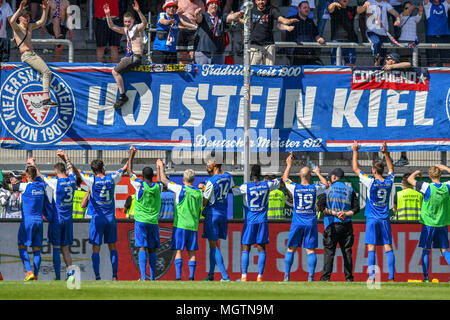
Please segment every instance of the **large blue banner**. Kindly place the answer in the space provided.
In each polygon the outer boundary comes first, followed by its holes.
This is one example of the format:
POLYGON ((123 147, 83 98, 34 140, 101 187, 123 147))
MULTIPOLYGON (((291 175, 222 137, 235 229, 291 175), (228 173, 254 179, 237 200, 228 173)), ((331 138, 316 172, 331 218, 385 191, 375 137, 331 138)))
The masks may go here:
MULTIPOLYGON (((119 110, 114 110, 113 105, 118 97, 118 89, 111 72, 114 65, 61 63, 50 64, 53 74, 51 85, 51 98, 59 103, 59 108, 43 108, 39 103, 42 99, 41 78, 28 66, 20 63, 12 64, 4 63, 1 70, 0 146, 4 148, 29 149, 128 149, 130 144, 142 149, 166 149, 238 151, 244 147, 244 104, 243 67, 239 65, 149 65, 141 66, 123 76, 129 101, 119 110)), ((378 68, 352 69, 348 67, 276 66, 253 66, 251 79, 250 142, 255 151, 269 150, 290 151, 349 151, 353 140, 359 140, 362 151, 377 151, 384 140, 392 151, 425 150, 450 150, 450 69, 446 68, 383 71, 378 68)))

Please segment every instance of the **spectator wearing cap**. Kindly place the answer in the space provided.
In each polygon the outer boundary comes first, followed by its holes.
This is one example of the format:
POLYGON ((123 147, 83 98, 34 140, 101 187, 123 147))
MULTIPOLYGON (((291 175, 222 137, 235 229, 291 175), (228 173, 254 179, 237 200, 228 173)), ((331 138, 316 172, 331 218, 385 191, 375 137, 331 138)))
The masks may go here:
MULTIPOLYGON (((275 51, 273 31, 274 23, 277 22, 277 26, 280 30, 291 31, 294 29, 291 24, 298 21, 297 17, 293 17, 291 20, 281 16, 279 9, 268 4, 268 0, 255 0, 255 5, 251 10, 250 54, 250 65, 274 65, 275 61, 275 51)), ((242 19, 240 23, 244 23, 242 19)))
POLYGON ((344 177, 344 171, 340 168, 335 168, 329 175, 331 185, 327 190, 325 194, 320 196, 317 203, 318 210, 324 214, 324 234, 323 238, 324 248, 324 266, 320 281, 330 281, 336 248, 338 243, 342 253, 344 264, 344 272, 346 281, 353 281, 353 276, 352 271, 353 267, 352 254, 352 248, 354 241, 353 227, 351 219, 353 215, 360 211, 359 201, 353 188, 342 181, 344 177))
MULTIPOLYGON (((425 12, 427 30, 426 35, 426 43, 450 43, 450 32, 448 22, 448 11, 450 8, 450 0, 432 0, 432 3, 428 0, 424 0, 423 4, 425 12)), ((443 67, 450 67, 450 50, 446 49, 440 50, 441 49, 427 50, 428 65, 432 67, 437 67, 440 62, 443 67)))
POLYGON ((180 19, 179 15, 176 13, 178 8, 176 0, 166 0, 163 6, 163 12, 159 13, 156 24, 156 35, 153 47, 152 59, 154 63, 169 64, 174 64, 178 63, 177 52, 176 48, 178 39, 179 27, 182 26, 189 28, 195 27, 195 25, 186 22, 180 19))
POLYGON ((392 52, 387 54, 385 59, 385 63, 381 70, 383 70, 387 71, 395 69, 404 69, 411 68, 411 63, 409 62, 401 62, 399 53, 392 52))
MULTIPOLYGON (((385 63, 381 70, 383 70, 387 71, 397 69, 406 69, 411 68, 411 64, 409 61, 401 62, 401 59, 399 54, 395 52, 392 52, 387 54, 385 59, 385 63)), ((401 158, 393 165, 398 166, 404 166, 409 164, 409 162, 407 158, 407 153, 405 152, 401 152, 401 158)), ((391 158, 389 154, 388 152, 388 157, 391 158)), ((385 162, 385 159, 382 161, 385 162)))
POLYGON ((197 28, 195 12, 198 9, 200 9, 200 13, 205 13, 205 6, 203 0, 178 0, 178 6, 177 13, 182 21, 191 25, 193 25, 193 28, 185 29, 187 28, 180 28, 179 33, 178 46, 182 48, 178 50, 178 52, 180 58, 180 62, 185 62, 192 63, 194 60, 194 40, 197 28))
MULTIPOLYGON (((20 219, 22 216, 22 204, 23 204, 21 192, 17 191, 10 191, 0 188, 0 200, 2 207, 1 218, 9 218, 20 219)), ((18 171, 12 171, 9 176, 10 184, 13 185, 18 184, 22 182, 22 174, 18 171)))
MULTIPOLYGON (((319 35, 318 30, 313 20, 308 17, 310 10, 308 1, 302 1, 299 5, 298 15, 288 17, 288 19, 299 19, 291 25, 295 28, 286 34, 286 41, 291 42, 295 42, 299 44, 303 42, 316 42, 323 45, 326 41, 319 35)), ((293 54, 292 65, 315 65, 322 64, 319 57, 320 53, 320 49, 310 48, 296 48, 290 51, 293 54)))
POLYGON ((206 13, 201 13, 200 7, 195 11, 196 19, 198 26, 195 42, 196 42, 196 48, 194 57, 197 64, 224 64, 225 59, 224 52, 224 39, 226 23, 239 20, 239 18, 243 15, 243 11, 227 14, 222 14, 219 10, 219 0, 207 0, 206 5, 206 13))

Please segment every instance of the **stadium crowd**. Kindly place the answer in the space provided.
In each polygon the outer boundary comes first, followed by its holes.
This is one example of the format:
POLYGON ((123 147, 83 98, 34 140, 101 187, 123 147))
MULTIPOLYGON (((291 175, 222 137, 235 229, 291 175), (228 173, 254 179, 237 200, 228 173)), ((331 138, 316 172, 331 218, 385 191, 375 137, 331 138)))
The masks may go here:
MULTIPOLYGON (((34 158, 28 157, 24 183, 19 172, 12 171, 7 182, 0 173, 2 216, 21 219, 18 235, 19 254, 26 270, 25 281, 38 280, 41 257, 40 252, 43 241, 43 218, 49 222, 47 240, 53 247, 53 262, 56 281, 61 278, 61 253, 66 264, 68 280, 73 276, 72 260, 69 248, 73 243, 73 220, 84 217, 83 208, 88 208, 87 213, 90 217, 89 242, 92 246, 92 265, 96 280, 100 280, 100 250, 103 243, 108 245, 114 280, 118 280, 117 224, 115 202, 115 187, 126 172, 135 191, 128 206, 128 214, 134 217, 135 245, 139 253, 140 281, 147 280, 146 269, 150 265, 150 280, 155 280, 157 252, 160 246, 158 221, 173 217, 172 248, 175 252, 176 280, 181 280, 184 249, 189 253, 189 280, 194 280, 198 247, 198 226, 203 217, 203 238, 208 239, 210 268, 206 281, 213 281, 216 264, 222 276, 221 281, 230 281, 218 244, 220 239, 227 239, 228 227, 228 195, 242 196, 244 208, 244 222, 242 234, 241 282, 247 281, 250 248, 255 244, 258 250, 258 281, 262 281, 266 260, 266 245, 269 241, 269 219, 279 219, 283 198, 271 193, 280 189, 281 180, 292 198, 294 210, 286 248, 284 281, 289 281, 295 252, 300 248, 306 249, 309 273, 307 281, 314 281, 317 259, 315 251, 318 247, 318 217, 324 218, 324 267, 320 281, 330 281, 335 253, 338 243, 342 251, 346 281, 354 281, 352 251, 354 241, 352 218, 360 209, 358 197, 352 187, 344 183, 344 171, 340 168, 332 169, 327 178, 322 175, 319 167, 314 165, 302 167, 299 173, 300 183, 290 178, 294 160, 292 151, 286 160, 286 167, 281 179, 270 176, 262 179, 260 165, 252 165, 250 182, 234 186, 233 177, 214 160, 208 160, 206 167, 210 179, 194 187, 195 172, 191 169, 184 170, 182 184, 176 183, 167 176, 162 159, 156 160, 156 175, 152 167, 143 168, 140 179, 133 170, 133 161, 138 150, 131 145, 128 160, 122 168, 106 175, 103 161, 94 159, 91 163, 92 175, 78 170, 64 151, 58 149, 57 154, 62 160, 54 165, 54 177, 42 174, 34 158), (319 178, 319 184, 310 183, 313 173, 319 178), (30 262, 28 247, 33 249, 33 268, 30 262), (88 188, 87 193, 80 190, 82 181, 88 188)), ((447 227, 450 223, 450 182, 440 183, 442 172, 450 172, 450 168, 438 163, 427 170, 432 183, 415 180, 422 174, 419 170, 403 176, 402 183, 404 189, 396 194, 394 211, 398 220, 418 221, 423 225, 418 247, 422 248, 422 265, 425 283, 429 277, 429 256, 431 248, 439 248, 446 262, 450 265, 450 253, 447 227)), ((365 241, 368 252, 369 280, 375 282, 376 248, 383 245, 387 259, 390 282, 395 280, 395 259, 392 243, 389 204, 394 182, 394 166, 389 156, 386 142, 380 147, 389 173, 384 177, 385 166, 381 160, 372 162, 371 175, 364 173, 358 166, 359 144, 355 141, 353 145, 352 169, 367 190, 365 213, 366 220, 365 241)))
MULTIPOLYGON (((281 31, 281 40, 298 43, 315 42, 322 44, 329 42, 371 42, 375 65, 382 65, 386 52, 380 45, 391 42, 398 47, 397 51, 403 60, 411 59, 411 50, 418 42, 418 28, 424 20, 425 43, 450 44, 449 20, 450 0, 401 1, 371 0, 367 1, 341 0, 307 0, 255 0, 251 13, 251 64, 274 65, 276 55, 286 55, 291 65, 318 64, 335 64, 335 49, 305 48, 300 47, 285 49, 276 48, 274 44, 274 31, 281 31), (325 34, 326 21, 330 21, 330 33, 325 34), (330 60, 325 62, 324 51, 329 51, 330 60), (279 8, 289 8, 283 17, 279 8)), ((121 40, 127 40, 126 35, 109 28, 103 5, 108 4, 113 25, 124 27, 124 18, 128 15, 140 23, 147 13, 151 14, 150 23, 156 32, 151 31, 152 51, 151 60, 156 63, 207 63, 234 64, 231 48, 235 42, 242 45, 242 37, 230 30, 242 30, 245 0, 168 0, 164 1, 96 0, 93 9, 97 62, 104 62, 105 50, 109 51, 112 63, 119 63, 119 55, 127 54, 127 49, 121 44, 121 40), (135 12, 136 5, 144 15, 135 12)), ((47 9, 48 13, 40 29, 41 34, 47 33, 57 39, 73 39, 74 33, 71 4, 79 6, 83 17, 88 17, 89 1, 50 0, 47 9)), ((10 56, 10 44, 7 38, 8 19, 14 15, 8 0, 0 0, 0 61, 7 62, 10 56)), ((432 50, 426 51, 428 66, 450 66, 450 49, 432 50)), ((27 9, 31 23, 37 22, 42 11, 41 0, 27 0, 27 9)), ((354 65, 356 61, 356 49, 344 47, 343 54, 346 65, 354 65)), ((60 61, 64 46, 55 46, 53 61, 60 61)), ((236 52, 242 55, 242 47, 236 52)))

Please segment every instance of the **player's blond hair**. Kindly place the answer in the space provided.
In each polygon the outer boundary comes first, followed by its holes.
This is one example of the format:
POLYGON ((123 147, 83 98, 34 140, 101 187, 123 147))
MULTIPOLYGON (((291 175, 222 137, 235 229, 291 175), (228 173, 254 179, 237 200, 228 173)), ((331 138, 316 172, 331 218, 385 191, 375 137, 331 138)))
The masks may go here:
POLYGON ((431 166, 428 170, 428 172, 430 179, 440 179, 442 172, 439 168, 435 166, 431 166))
POLYGON ((195 178, 195 174, 194 170, 190 169, 188 169, 184 171, 183 177, 185 181, 185 182, 189 183, 193 183, 195 178))

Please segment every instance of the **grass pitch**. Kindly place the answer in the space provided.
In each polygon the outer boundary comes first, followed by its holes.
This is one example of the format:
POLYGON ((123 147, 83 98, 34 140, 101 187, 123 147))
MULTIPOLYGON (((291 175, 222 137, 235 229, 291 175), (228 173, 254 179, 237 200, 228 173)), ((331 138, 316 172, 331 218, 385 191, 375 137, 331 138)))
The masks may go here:
POLYGON ((0 281, 0 300, 242 300, 370 300, 374 299, 381 300, 450 300, 450 283, 380 283, 381 289, 368 289, 365 282, 348 283, 344 282, 287 282, 249 282, 245 283, 231 282, 227 283, 194 281, 148 281, 144 282, 130 281, 81 281, 81 289, 68 289, 64 281, 34 281, 25 283, 20 281, 0 281))

